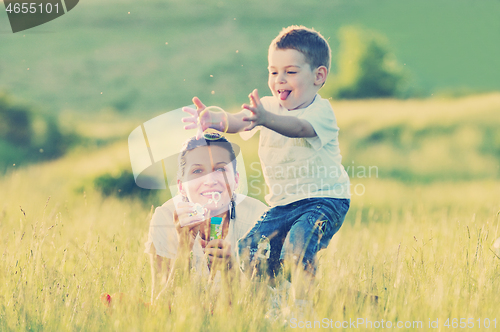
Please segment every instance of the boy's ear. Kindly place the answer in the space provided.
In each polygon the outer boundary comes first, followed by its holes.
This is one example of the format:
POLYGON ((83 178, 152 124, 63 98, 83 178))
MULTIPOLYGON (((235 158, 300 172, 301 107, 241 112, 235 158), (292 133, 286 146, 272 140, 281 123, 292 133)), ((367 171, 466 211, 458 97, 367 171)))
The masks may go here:
POLYGON ((314 84, 317 85, 321 86, 325 83, 328 73, 328 71, 326 67, 324 66, 319 66, 315 71, 315 80, 314 84))

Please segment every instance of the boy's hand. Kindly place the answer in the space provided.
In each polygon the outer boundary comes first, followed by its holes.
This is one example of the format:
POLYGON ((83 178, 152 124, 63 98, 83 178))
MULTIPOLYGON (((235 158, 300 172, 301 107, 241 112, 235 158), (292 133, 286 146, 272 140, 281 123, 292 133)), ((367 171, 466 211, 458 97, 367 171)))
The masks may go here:
POLYGON ((198 119, 199 115, 206 107, 201 101, 198 97, 194 97, 192 100, 195 105, 197 108, 196 110, 188 107, 184 107, 182 110, 187 113, 191 115, 191 116, 183 118, 182 117, 182 122, 187 123, 189 123, 183 127, 185 130, 194 129, 198 128, 198 133, 197 131, 196 139, 200 139, 202 137, 203 131, 203 130, 207 128, 202 128, 198 126, 198 119))
POLYGON ((251 106, 247 104, 242 105, 242 108, 250 110, 253 114, 251 116, 245 117, 241 120, 251 122, 249 126, 245 128, 245 131, 248 131, 259 125, 264 125, 268 122, 269 112, 265 110, 261 103, 258 92, 256 88, 249 96, 251 106))

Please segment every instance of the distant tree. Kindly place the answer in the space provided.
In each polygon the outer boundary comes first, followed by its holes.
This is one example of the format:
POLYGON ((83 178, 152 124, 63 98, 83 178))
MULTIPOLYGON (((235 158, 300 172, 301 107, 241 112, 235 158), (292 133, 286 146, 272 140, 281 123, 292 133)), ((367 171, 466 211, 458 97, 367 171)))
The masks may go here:
POLYGON ((6 140, 14 145, 24 147, 30 145, 32 133, 31 126, 31 114, 30 110, 24 107, 13 105, 5 94, 0 94, 0 139, 6 140))
POLYGON ((401 96, 404 91, 405 73, 393 54, 389 50, 387 39, 378 33, 352 26, 348 26, 340 29, 339 33, 340 43, 340 48, 338 56, 337 67, 338 73, 330 76, 324 89, 329 96, 340 99, 376 98, 381 97, 396 97, 401 96))
POLYGON ((0 92, 0 174, 4 172, 7 165, 21 165, 27 162, 32 162, 59 157, 63 154, 69 145, 68 138, 62 134, 57 120, 54 116, 39 114, 36 113, 28 106, 13 102, 9 96, 0 92))

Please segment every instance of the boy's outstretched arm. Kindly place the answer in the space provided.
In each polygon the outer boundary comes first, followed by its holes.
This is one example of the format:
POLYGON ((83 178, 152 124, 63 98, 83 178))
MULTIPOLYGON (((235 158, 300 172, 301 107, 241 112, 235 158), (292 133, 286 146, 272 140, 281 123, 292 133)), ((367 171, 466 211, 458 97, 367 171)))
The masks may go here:
MULTIPOLYGON (((187 123, 184 127, 185 130, 192 129, 196 129, 198 126, 198 118, 200 114, 206 107, 201 101, 198 97, 194 97, 192 100, 196 107, 196 110, 188 107, 184 107, 183 111, 191 115, 190 116, 182 119, 183 122, 187 123)), ((227 116, 228 126, 227 133, 237 133, 242 131, 250 124, 246 121, 242 121, 245 116, 245 114, 243 111, 235 114, 227 113, 226 111, 227 116)), ((220 114, 204 114, 200 120, 201 127, 201 131, 198 132, 197 138, 201 138, 201 132, 205 130, 210 127, 210 125, 207 120, 212 117, 221 116, 220 114)), ((215 128, 213 129, 221 130, 221 128, 215 128)), ((214 122, 213 118, 210 122, 214 122)))
POLYGON ((228 122, 229 124, 227 133, 237 133, 243 131, 247 128, 249 124, 248 122, 243 120, 246 116, 246 114, 242 111, 238 112, 240 113, 230 114, 228 112, 228 122))
POLYGON ((266 111, 262 105, 256 88, 249 96, 250 102, 251 105, 244 104, 242 108, 250 110, 253 114, 247 117, 243 117, 242 121, 249 121, 251 122, 250 126, 246 127, 245 130, 250 130, 259 125, 264 126, 284 136, 293 138, 306 137, 313 137, 318 136, 312 126, 308 121, 292 116, 277 115, 273 113, 266 111))

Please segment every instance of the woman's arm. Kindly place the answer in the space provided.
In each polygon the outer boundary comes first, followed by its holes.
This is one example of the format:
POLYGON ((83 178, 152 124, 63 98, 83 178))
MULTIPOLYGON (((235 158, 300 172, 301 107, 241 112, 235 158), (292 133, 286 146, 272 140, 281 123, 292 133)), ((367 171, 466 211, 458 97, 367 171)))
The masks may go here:
MULTIPOLYGON (((199 231, 200 225, 206 219, 200 219, 200 217, 191 215, 192 207, 190 203, 181 202, 176 207, 176 209, 173 213, 173 219, 179 242, 175 259, 169 261, 167 265, 168 278, 165 284, 154 300, 155 300, 165 291, 181 284, 182 281, 188 276, 190 268, 191 253, 194 243, 194 241, 199 231)), ((152 260, 151 264, 157 269, 161 266, 163 271, 163 260, 162 258, 160 265, 157 258, 152 260)))

